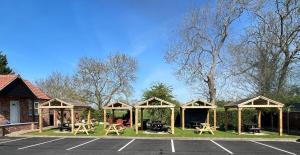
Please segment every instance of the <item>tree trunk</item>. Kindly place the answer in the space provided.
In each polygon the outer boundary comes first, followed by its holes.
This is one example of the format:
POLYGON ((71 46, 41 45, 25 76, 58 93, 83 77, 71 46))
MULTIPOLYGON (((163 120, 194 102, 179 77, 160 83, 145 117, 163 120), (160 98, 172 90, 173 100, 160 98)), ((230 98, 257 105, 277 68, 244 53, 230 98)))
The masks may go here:
POLYGON ((210 73, 207 77, 208 78, 207 82, 209 91, 209 95, 210 99, 209 99, 211 104, 215 105, 216 103, 216 93, 215 82, 213 77, 210 73))
POLYGON ((207 81, 209 92, 210 103, 214 105, 216 104, 216 93, 215 78, 214 79, 216 67, 217 61, 217 57, 219 52, 218 50, 214 50, 212 53, 212 61, 211 65, 210 70, 207 77, 207 81))
POLYGON ((286 56, 285 59, 284 63, 281 69, 280 70, 280 75, 278 80, 277 95, 283 94, 282 93, 283 89, 287 78, 286 78, 288 73, 289 63, 290 65, 290 60, 288 55, 284 55, 286 56))

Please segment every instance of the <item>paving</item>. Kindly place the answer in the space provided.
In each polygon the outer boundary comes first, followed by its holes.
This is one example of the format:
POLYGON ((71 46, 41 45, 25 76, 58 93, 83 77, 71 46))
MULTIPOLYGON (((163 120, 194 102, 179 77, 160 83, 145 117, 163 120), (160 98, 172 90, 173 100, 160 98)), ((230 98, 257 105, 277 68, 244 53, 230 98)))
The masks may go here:
POLYGON ((167 155, 197 155, 201 154, 206 155, 217 154, 215 155, 238 154, 243 154, 248 155, 252 154, 259 155, 293 155, 300 154, 300 143, 291 141, 266 141, 244 140, 189 140, 155 139, 125 139, 93 138, 78 138, 36 137, 2 137, 0 140, 0 155, 24 155, 28 154, 35 155, 52 155, 56 154, 67 155, 110 155, 167 155))

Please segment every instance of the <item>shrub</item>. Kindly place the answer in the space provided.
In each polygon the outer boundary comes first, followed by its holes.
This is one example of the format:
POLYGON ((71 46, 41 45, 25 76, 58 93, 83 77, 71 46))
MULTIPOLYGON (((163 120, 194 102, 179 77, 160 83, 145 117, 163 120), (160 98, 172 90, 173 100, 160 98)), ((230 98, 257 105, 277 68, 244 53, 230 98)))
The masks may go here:
MULTIPOLYGON (((243 109, 242 112, 242 124, 257 124, 257 111, 254 109, 243 109)), ((235 109, 229 109, 228 112, 228 130, 232 130, 237 128, 237 110, 235 109)), ((220 130, 224 130, 225 128, 225 111, 222 107, 221 109, 217 109, 217 126, 221 127, 220 128, 220 130)), ((213 111, 210 111, 210 124, 213 124, 213 111)))

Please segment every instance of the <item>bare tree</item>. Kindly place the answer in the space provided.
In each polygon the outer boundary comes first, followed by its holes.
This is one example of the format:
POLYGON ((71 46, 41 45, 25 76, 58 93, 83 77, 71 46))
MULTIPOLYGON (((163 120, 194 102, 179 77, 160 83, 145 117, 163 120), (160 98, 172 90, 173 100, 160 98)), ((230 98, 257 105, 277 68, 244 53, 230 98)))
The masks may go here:
POLYGON ((238 42, 234 43, 231 50, 236 63, 235 66, 235 73, 242 76, 248 83, 252 83, 256 91, 256 93, 268 95, 272 94, 281 95, 284 93, 287 86, 287 81, 300 59, 300 2, 297 0, 278 0, 274 1, 266 1, 263 5, 263 7, 257 10, 250 10, 255 19, 247 31, 246 35, 241 38, 238 42))
POLYGON ((222 60, 222 52, 224 52, 224 45, 228 38, 230 26, 232 25, 234 21, 240 17, 244 9, 244 3, 233 0, 218 0, 214 6, 215 7, 207 6, 192 9, 184 19, 182 27, 180 27, 178 39, 170 47, 165 56, 168 63, 176 64, 177 72, 176 72, 179 77, 185 79, 187 83, 192 84, 199 83, 199 87, 204 84, 208 89, 209 99, 211 103, 215 104, 217 91, 216 90, 216 74, 218 65, 222 60))
POLYGON ((132 83, 136 78, 137 62, 134 58, 127 56, 123 54, 110 55, 107 61, 103 61, 99 59, 89 58, 85 57, 81 59, 78 65, 78 70, 75 76, 75 80, 77 85, 81 92, 83 97, 89 102, 97 105, 100 110, 103 104, 104 105, 108 104, 114 97, 118 97, 122 95, 126 97, 130 95, 132 90, 132 83))
POLYGON ((42 89, 45 93, 53 98, 70 99, 82 100, 76 89, 76 87, 74 87, 73 80, 73 78, 67 75, 64 75, 58 72, 53 72, 51 75, 44 79, 37 80, 36 83, 38 87, 42 89))

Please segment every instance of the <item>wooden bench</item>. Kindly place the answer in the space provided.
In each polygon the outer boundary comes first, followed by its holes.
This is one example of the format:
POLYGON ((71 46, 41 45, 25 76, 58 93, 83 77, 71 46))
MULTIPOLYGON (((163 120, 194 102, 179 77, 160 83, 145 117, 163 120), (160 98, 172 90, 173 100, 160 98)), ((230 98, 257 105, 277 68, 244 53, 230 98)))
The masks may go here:
POLYGON ((201 123, 201 127, 202 125, 201 129, 200 127, 196 127, 196 132, 199 132, 200 136, 203 132, 210 132, 213 136, 214 134, 214 133, 211 128, 209 124, 207 123, 201 123))

